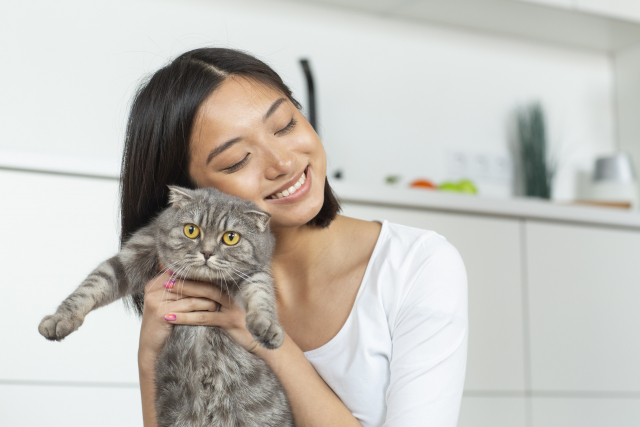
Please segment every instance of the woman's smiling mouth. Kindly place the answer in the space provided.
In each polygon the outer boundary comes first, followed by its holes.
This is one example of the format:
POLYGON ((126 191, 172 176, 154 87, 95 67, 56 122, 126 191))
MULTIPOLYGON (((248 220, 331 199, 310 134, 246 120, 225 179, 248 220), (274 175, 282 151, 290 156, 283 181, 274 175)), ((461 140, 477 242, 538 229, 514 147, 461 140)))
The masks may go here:
POLYGON ((296 200, 308 192, 310 184, 310 180, 308 176, 308 170, 309 166, 308 165, 296 181, 292 183, 290 182, 276 192, 266 198, 265 200, 272 201, 290 201, 296 200))

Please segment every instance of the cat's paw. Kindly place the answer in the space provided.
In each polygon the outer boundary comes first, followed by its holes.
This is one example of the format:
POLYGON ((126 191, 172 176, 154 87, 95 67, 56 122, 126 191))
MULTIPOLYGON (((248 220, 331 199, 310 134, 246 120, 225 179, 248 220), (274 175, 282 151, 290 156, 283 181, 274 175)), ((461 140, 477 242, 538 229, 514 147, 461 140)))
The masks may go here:
POLYGON ((258 342, 260 342, 262 346, 268 349, 275 349, 280 347, 284 341, 284 331, 277 322, 272 320, 266 316, 258 314, 249 314, 246 318, 247 328, 258 342))
POLYGON ((60 341, 71 333, 78 329, 82 325, 83 319, 67 317, 59 314, 55 314, 44 317, 40 324, 38 329, 41 335, 43 335, 46 339, 51 340, 60 341))

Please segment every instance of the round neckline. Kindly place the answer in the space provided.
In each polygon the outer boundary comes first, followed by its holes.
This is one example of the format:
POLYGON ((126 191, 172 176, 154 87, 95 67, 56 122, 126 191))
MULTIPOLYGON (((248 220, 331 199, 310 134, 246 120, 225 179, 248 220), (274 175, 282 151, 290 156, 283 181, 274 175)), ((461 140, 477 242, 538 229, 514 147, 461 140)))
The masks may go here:
POLYGON ((348 317, 338 332, 326 343, 315 349, 303 352, 306 357, 312 357, 317 356, 327 351, 335 345, 348 329, 348 327, 352 321, 360 297, 368 281, 373 262, 377 255, 383 236, 386 235, 386 231, 388 227, 388 220, 374 220, 374 222, 379 222, 382 226, 377 240, 369 260, 355 299, 348 317))

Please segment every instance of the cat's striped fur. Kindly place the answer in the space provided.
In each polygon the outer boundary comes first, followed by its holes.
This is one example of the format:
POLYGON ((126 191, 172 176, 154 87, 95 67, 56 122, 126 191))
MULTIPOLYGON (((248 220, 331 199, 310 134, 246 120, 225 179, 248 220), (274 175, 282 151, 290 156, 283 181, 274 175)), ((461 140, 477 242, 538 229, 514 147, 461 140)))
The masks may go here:
MULTIPOLYGON (((59 341, 79 328, 88 312, 124 297, 130 297, 138 313, 142 314, 145 285, 158 274, 159 261, 181 278, 209 282, 214 286, 221 286, 246 312, 247 328, 264 347, 272 349, 282 345, 284 333, 277 320, 273 282, 270 272, 270 261, 275 241, 268 228, 269 215, 259 210, 254 204, 211 189, 192 190, 170 186, 170 206, 149 224, 134 234, 117 255, 101 263, 58 308, 55 314, 45 317, 39 325, 39 332, 48 339, 59 341), (241 235, 239 243, 230 247, 221 242, 221 235, 228 230, 241 235), (201 233, 198 239, 187 238, 184 231, 185 224, 197 224, 201 233), (210 253, 208 260, 203 253, 210 253)), ((276 377, 263 360, 240 347, 221 329, 216 327, 176 325, 158 357, 156 364, 156 406, 158 425, 162 427, 190 427, 293 426, 292 416, 284 391, 276 377)))

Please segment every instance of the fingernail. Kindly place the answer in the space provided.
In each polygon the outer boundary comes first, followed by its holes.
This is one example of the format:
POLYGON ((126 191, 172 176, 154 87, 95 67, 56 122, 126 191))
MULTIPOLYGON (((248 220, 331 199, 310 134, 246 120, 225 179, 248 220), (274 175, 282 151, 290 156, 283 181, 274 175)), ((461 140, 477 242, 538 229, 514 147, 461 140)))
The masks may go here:
POLYGON ((175 275, 174 274, 172 270, 167 269, 167 273, 171 276, 175 275))
POLYGON ((165 320, 170 321, 175 321, 176 319, 176 315, 174 314, 168 314, 164 316, 165 320))
POLYGON ((175 283, 175 281, 174 280, 170 280, 165 282, 164 282, 163 286, 168 289, 172 289, 174 287, 175 283))

